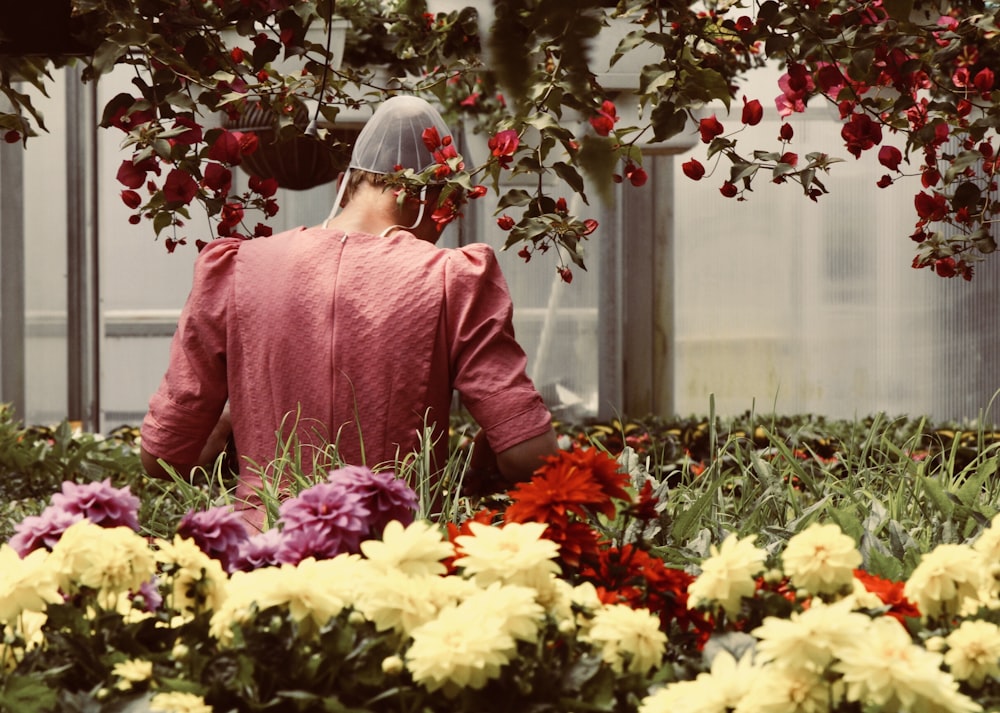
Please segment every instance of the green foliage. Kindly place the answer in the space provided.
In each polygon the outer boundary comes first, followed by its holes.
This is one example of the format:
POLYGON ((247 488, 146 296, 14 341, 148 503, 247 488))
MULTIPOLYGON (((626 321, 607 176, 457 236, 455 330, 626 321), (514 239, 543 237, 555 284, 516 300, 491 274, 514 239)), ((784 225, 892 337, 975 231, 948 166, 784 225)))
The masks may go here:
POLYGON ((1000 433, 981 426, 931 425, 926 420, 879 415, 860 421, 833 421, 815 417, 779 417, 748 413, 725 424, 722 419, 650 419, 578 427, 563 425, 565 434, 619 453, 628 450, 627 460, 640 472, 669 489, 663 512, 673 525, 655 544, 668 561, 681 565, 707 556, 709 544, 721 542, 727 534, 758 535, 759 545, 772 551, 813 522, 834 522, 858 541, 867 568, 877 575, 899 577, 910 573, 923 553, 942 543, 963 543, 972 540, 1000 509, 1000 487, 994 478, 1000 453, 1000 433))

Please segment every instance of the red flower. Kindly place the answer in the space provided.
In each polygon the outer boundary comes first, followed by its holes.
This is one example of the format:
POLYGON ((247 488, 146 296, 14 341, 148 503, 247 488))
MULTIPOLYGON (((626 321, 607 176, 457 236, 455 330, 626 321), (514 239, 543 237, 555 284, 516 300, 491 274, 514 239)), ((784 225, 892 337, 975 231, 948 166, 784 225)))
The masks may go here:
POLYGON ((10 130, 5 132, 3 138, 6 143, 15 143, 19 141, 21 137, 20 133, 15 130, 10 130))
POLYGON ((792 137, 793 139, 794 132, 793 128, 788 123, 783 123, 779 131, 779 139, 785 142, 791 141, 792 137))
POLYGON ((693 180, 700 180, 705 174, 705 168, 700 162, 693 158, 682 164, 682 170, 686 176, 693 180))
POLYGON ((168 175, 163 187, 164 198, 169 203, 176 203, 189 204, 197 193, 198 189, 196 181, 186 172, 179 169, 174 169, 168 175))
POLYGON ((242 154, 241 140, 242 134, 239 132, 231 132, 227 130, 223 130, 209 148, 207 155, 209 159, 228 165, 237 165, 241 162, 242 154))
POLYGON ((866 590, 877 595, 882 602, 891 608, 885 613, 897 619, 902 623, 907 617, 919 617, 920 613, 917 607, 904 596, 904 582, 896 582, 878 577, 861 570, 854 570, 854 577, 864 586, 866 590))
POLYGON ((780 158, 780 163, 786 164, 792 166, 796 166, 798 161, 798 154, 791 152, 785 152, 780 158))
POLYGON ((892 185, 893 181, 892 177, 887 174, 885 174, 877 181, 876 185, 880 188, 885 188, 892 185))
POLYGON ((741 117, 742 123, 751 126, 755 126, 762 120, 763 114, 763 109, 760 101, 755 99, 748 102, 744 95, 743 100, 744 104, 741 117))
POLYGON ((122 161, 117 172, 116 178, 122 184, 129 188, 134 189, 140 188, 146 182, 146 170, 141 167, 142 163, 138 166, 130 160, 127 159, 122 161))
POLYGON ((468 192, 467 195, 469 199, 476 199, 486 195, 487 191, 486 186, 480 184, 472 187, 468 192))
POLYGON ((598 221, 591 219, 584 219, 584 224, 585 228, 582 235, 589 235, 595 231, 599 225, 598 221))
POLYGON ((995 79, 993 70, 987 67, 980 70, 975 76, 973 80, 973 84, 981 93, 985 95, 993 89, 995 79))
POLYGON ((254 237, 268 237, 273 234, 273 230, 271 227, 261 223, 257 223, 254 229, 254 237))
POLYGON ((434 126, 423 129, 421 137, 424 144, 427 149, 432 152, 441 146, 441 139, 439 133, 434 126))
POLYGON ((881 147, 878 155, 878 159, 881 164, 890 170, 897 171, 902 158, 902 154, 900 150, 893 146, 886 145, 881 147))
POLYGON ((572 270, 568 267, 563 267, 557 269, 561 279, 568 284, 572 283, 573 277, 572 270))
POLYGON ((561 454, 550 459, 550 464, 545 467, 527 483, 520 483, 508 493, 512 501, 504 514, 505 522, 545 522, 555 527, 566 528, 571 514, 581 518, 587 518, 588 507, 606 501, 601 486, 588 471, 560 463, 561 454))
POLYGON ((186 239, 182 238, 178 240, 168 238, 165 241, 165 246, 169 254, 172 254, 177 246, 186 244, 186 239))
POLYGON ((127 132, 131 131, 136 126, 148 123, 155 118, 154 112, 147 110, 133 110, 134 104, 130 106, 120 105, 108 121, 109 124, 127 132))
POLYGON ((265 198, 269 198, 276 194, 278 187, 277 181, 274 177, 263 178, 256 176, 251 176, 248 182, 248 186, 250 190, 265 198))
POLYGON ((736 196, 738 192, 737 186, 730 182, 726 180, 720 189, 720 192, 723 196, 731 198, 736 196))
POLYGON ((934 267, 935 272, 941 277, 949 278, 953 277, 957 274, 956 267, 956 261, 951 256, 935 260, 934 267))
POLYGON ((636 165, 630 161, 626 164, 625 171, 625 175, 634 187, 639 187, 645 184, 648 179, 648 173, 641 167, 636 165))
MULTIPOLYGON (((626 501, 631 500, 630 494, 624 489, 629 479, 627 473, 621 472, 620 465, 616 459, 605 451, 595 448, 581 448, 577 446, 572 450, 561 453, 561 462, 590 472, 592 476, 600 485, 606 500, 617 499, 626 501)), ((601 506, 604 514, 613 514, 614 509, 608 502, 601 506)))
POLYGON ((845 79, 839 67, 833 64, 824 64, 817 72, 816 77, 821 90, 825 93, 835 96, 838 92, 839 88, 845 84, 845 79))
POLYGON ((608 100, 604 100, 601 107, 596 116, 590 118, 590 122, 596 133, 601 136, 608 136, 613 129, 615 123, 619 120, 614 103, 608 100))
POLYGON ((782 91, 781 95, 776 98, 775 103, 781 117, 785 117, 795 112, 805 112, 805 101, 815 88, 812 76, 803 65, 790 65, 786 74, 779 78, 779 87, 782 91))
POLYGON ((457 218, 461 216, 458 206, 449 195, 436 209, 431 216, 439 233, 446 227, 446 226, 457 218))
POLYGON ((476 106, 481 95, 480 93, 473 93, 461 101, 460 104, 462 106, 471 108, 476 106))
POLYGON ((503 230, 507 231, 513 228, 515 224, 514 219, 509 216, 505 214, 497 219, 497 225, 503 230))
POLYGON ((859 158, 862 151, 869 149, 881 142, 882 138, 881 126, 873 120, 866 114, 852 114, 849 122, 842 128, 841 135, 849 152, 859 158))
POLYGON ((923 191, 915 195, 914 201, 916 212, 921 219, 927 221, 940 221, 949 213, 945 196, 940 193, 935 191, 932 196, 923 191))
POLYGON ((235 202, 229 202, 224 205, 221 212, 221 219, 216 231, 221 236, 226 236, 230 234, 233 228, 241 222, 244 214, 244 210, 242 204, 235 202))
POLYGON ((139 194, 133 190, 123 190, 121 193, 121 197, 124 204, 131 209, 136 209, 142 204, 142 200, 139 194))
POLYGON ((208 188, 224 195, 228 194, 231 187, 232 177, 231 171, 220 164, 213 162, 208 162, 204 169, 203 183, 208 188))
POLYGON ((544 536, 559 545, 559 557, 565 566, 575 570, 579 569, 584 562, 593 560, 599 556, 601 540, 599 533, 587 524, 582 522, 574 521, 559 527, 551 525, 545 530, 544 536))
POLYGON ((202 127, 192 118, 187 116, 178 116, 175 120, 174 129, 186 129, 170 139, 171 143, 177 143, 185 145, 193 145, 201 142, 203 139, 202 127))
POLYGON ((708 118, 701 119, 699 123, 699 129, 702 143, 710 143, 716 137, 724 133, 724 129, 722 125, 718 120, 714 114, 708 118))
POLYGON ((491 137, 488 142, 488 146, 491 151, 492 156, 496 157, 502 168, 508 168, 511 162, 515 152, 519 145, 519 137, 516 131, 512 130, 504 130, 491 137))
POLYGON ((238 140, 241 155, 251 155, 259 148, 259 140, 257 134, 253 132, 234 132, 238 140))
POLYGON ((230 56, 234 63, 242 63, 245 55, 244 50, 238 47, 234 47, 231 51, 230 56))

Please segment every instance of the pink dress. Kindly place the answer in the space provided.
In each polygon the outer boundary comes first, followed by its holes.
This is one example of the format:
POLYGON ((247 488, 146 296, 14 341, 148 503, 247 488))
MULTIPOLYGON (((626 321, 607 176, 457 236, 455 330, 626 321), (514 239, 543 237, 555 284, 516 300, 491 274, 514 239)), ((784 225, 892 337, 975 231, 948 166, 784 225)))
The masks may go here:
POLYGON ((548 430, 552 417, 526 373, 526 356, 514 337, 510 294, 492 249, 484 244, 444 250, 402 231, 387 237, 322 229, 299 228, 267 238, 215 240, 206 245, 196 263, 194 282, 171 346, 169 366, 142 425, 142 442, 147 451, 169 462, 194 463, 228 399, 241 472, 236 496, 252 504, 261 482, 258 469, 275 459, 279 429, 287 436, 294 429, 304 446, 336 442, 340 456, 346 463, 375 467, 417 450, 425 424, 435 426, 437 464, 442 465, 447 454, 447 429, 454 388, 497 453, 548 430))

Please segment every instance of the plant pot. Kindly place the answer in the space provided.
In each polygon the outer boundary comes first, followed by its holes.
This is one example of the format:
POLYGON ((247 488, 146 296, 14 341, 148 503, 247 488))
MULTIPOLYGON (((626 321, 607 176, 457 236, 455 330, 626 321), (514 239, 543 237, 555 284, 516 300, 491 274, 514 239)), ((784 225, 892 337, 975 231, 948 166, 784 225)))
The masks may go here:
POLYGON ((230 130, 255 133, 258 137, 258 149, 253 153, 243 157, 240 166, 246 173, 263 178, 274 178, 282 188, 293 190, 305 190, 331 182, 345 169, 350 157, 350 148, 359 130, 352 128, 333 128, 326 130, 324 139, 306 132, 309 114, 303 106, 294 118, 294 126, 278 132, 273 114, 258 105, 252 105, 237 120, 224 120, 223 127, 230 130))
MULTIPOLYGON (((240 165, 247 174, 264 178, 274 178, 280 187, 292 190, 305 190, 333 181, 349 162, 349 153, 340 142, 354 139, 350 129, 325 131, 325 140, 306 132, 310 115, 314 112, 315 100, 308 100, 300 106, 293 119, 293 127, 286 127, 279 133, 277 117, 267 108, 259 104, 250 104, 238 119, 224 119, 222 124, 225 129, 256 133, 259 141, 258 150, 243 159, 240 165)), ((325 25, 311 26, 305 36, 309 42, 326 47, 328 41, 332 58, 329 66, 336 71, 342 64, 348 21, 335 17, 329 28, 325 25)), ((284 75, 295 75, 304 67, 305 61, 300 55, 277 59, 271 63, 272 69, 284 75)))

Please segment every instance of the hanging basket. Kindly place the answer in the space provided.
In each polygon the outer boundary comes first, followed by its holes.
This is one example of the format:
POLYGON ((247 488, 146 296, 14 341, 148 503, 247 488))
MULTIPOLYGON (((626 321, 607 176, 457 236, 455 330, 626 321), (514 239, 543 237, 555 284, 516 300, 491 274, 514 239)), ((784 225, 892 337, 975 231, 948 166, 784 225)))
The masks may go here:
MULTIPOLYGON (((310 111, 304 104, 299 106, 293 118, 294 130, 287 128, 277 132, 277 118, 271 109, 259 103, 253 103, 246 107, 238 119, 224 119, 223 127, 233 131, 254 132, 258 137, 258 149, 252 154, 244 157, 240 165, 246 173, 263 178, 274 178, 280 187, 292 190, 305 190, 334 181, 349 161, 350 148, 343 145, 345 141, 353 142, 352 132, 348 130, 326 130, 323 138, 306 132, 310 111)), ((306 40, 316 45, 327 45, 331 55, 331 67, 336 69, 341 66, 349 23, 341 18, 335 18, 329 24, 311 26, 306 34, 306 40)), ((283 74, 291 75, 301 71, 306 59, 299 54, 273 61, 272 68, 283 74)))
POLYGON ((294 118, 294 133, 286 129, 283 133, 276 132, 273 116, 265 107, 255 104, 248 107, 239 119, 223 121, 224 128, 234 131, 253 132, 258 136, 258 150, 244 157, 239 165, 248 174, 262 178, 274 178, 280 187, 292 190, 306 190, 334 181, 346 167, 357 131, 350 129, 326 130, 324 139, 306 132, 307 112, 303 106, 294 118))

